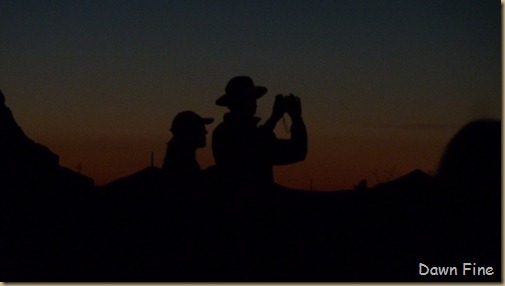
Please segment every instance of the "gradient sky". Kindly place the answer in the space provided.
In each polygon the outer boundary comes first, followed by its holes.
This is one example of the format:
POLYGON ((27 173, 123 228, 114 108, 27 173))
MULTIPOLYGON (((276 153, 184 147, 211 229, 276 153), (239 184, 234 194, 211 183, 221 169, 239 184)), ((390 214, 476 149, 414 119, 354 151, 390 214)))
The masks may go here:
MULTIPOLYGON (((362 179, 367 179, 371 185, 419 168, 433 175, 444 147, 453 134, 469 120, 483 117, 501 119, 501 1, 406 1, 349 0, 345 1, 24 1, 2 1, 0 5, 0 86, 17 121, 30 138, 47 146, 60 156, 60 163, 72 169, 82 164, 82 173, 91 177, 100 185, 150 166, 150 153, 155 153, 155 165, 161 166, 172 118, 180 111, 191 110, 217 120, 209 126, 208 147, 198 151, 198 160, 203 168, 213 165, 210 143, 212 131, 227 110, 214 104, 230 78, 237 75, 250 75, 256 84, 268 87, 269 93, 258 101, 258 116, 267 119, 276 93, 292 93, 301 97, 304 117, 309 133, 309 154, 305 162, 275 168, 276 181, 287 186, 308 189, 327 190, 348 189, 362 179)), ((278 137, 288 136, 280 124, 276 130, 278 137)))

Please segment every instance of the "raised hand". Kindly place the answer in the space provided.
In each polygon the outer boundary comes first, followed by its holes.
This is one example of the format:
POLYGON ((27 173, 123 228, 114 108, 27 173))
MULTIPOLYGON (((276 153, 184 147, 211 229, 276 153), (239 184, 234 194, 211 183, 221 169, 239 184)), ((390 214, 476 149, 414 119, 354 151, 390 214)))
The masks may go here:
POLYGON ((297 118, 301 117, 301 102, 299 97, 295 96, 292 93, 285 98, 286 102, 286 111, 290 116, 292 118, 297 118))
POLYGON ((286 108, 285 99, 282 94, 278 94, 275 99, 272 112, 272 116, 270 116, 274 119, 279 120, 286 111, 286 108))

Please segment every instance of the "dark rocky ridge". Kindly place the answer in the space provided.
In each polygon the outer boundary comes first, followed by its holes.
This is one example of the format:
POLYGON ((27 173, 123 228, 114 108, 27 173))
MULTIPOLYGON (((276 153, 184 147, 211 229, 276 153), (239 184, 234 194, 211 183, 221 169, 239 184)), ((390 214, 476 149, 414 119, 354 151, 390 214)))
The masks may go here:
POLYGON ((35 142, 26 135, 16 122, 11 111, 5 104, 5 96, 0 92, 0 158, 2 158, 0 162, 0 183, 17 184, 47 184, 53 186, 57 184, 63 187, 75 187, 90 188, 94 187, 94 181, 90 178, 82 175, 59 165, 59 157, 51 151, 45 146, 35 142))

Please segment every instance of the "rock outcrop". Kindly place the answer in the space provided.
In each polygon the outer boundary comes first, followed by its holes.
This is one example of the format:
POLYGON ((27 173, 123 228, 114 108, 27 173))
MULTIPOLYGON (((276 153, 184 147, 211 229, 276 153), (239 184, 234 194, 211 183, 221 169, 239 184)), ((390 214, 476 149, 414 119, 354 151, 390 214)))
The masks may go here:
POLYGON ((5 103, 5 97, 0 90, 0 185, 30 187, 44 187, 48 188, 61 187, 72 189, 73 188, 92 188, 95 182, 90 178, 82 175, 60 165, 58 156, 45 146, 35 142, 27 136, 16 122, 12 113, 5 103))

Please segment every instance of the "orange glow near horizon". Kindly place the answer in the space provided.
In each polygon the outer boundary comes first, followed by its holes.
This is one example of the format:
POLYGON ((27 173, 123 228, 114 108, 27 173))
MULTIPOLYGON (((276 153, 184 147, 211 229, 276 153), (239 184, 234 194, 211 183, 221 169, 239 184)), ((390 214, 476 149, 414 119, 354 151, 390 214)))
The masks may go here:
MULTIPOLYGON (((424 141, 418 142, 413 139, 402 142, 397 142, 392 139, 342 138, 332 144, 326 140, 314 138, 309 138, 309 153, 305 161, 290 165, 274 167, 276 182, 282 185, 297 189, 323 191, 329 191, 350 189, 362 179, 367 179, 369 186, 398 177, 416 169, 420 169, 431 174, 435 173, 438 162, 448 138, 442 136, 438 138, 428 138, 424 141)), ((166 143, 171 137, 152 140, 131 137, 127 138, 102 140, 89 138, 83 141, 72 140, 62 143, 55 139, 50 142, 41 142, 47 146, 60 157, 60 164, 74 170, 80 165, 82 174, 94 179, 96 185, 100 186, 143 169, 151 165, 151 152, 154 152, 154 166, 161 167, 165 153, 166 143)), ((197 158, 203 170, 214 164, 211 151, 211 146, 207 146, 197 151, 197 158)), ((210 141, 210 131, 207 140, 210 141)))

